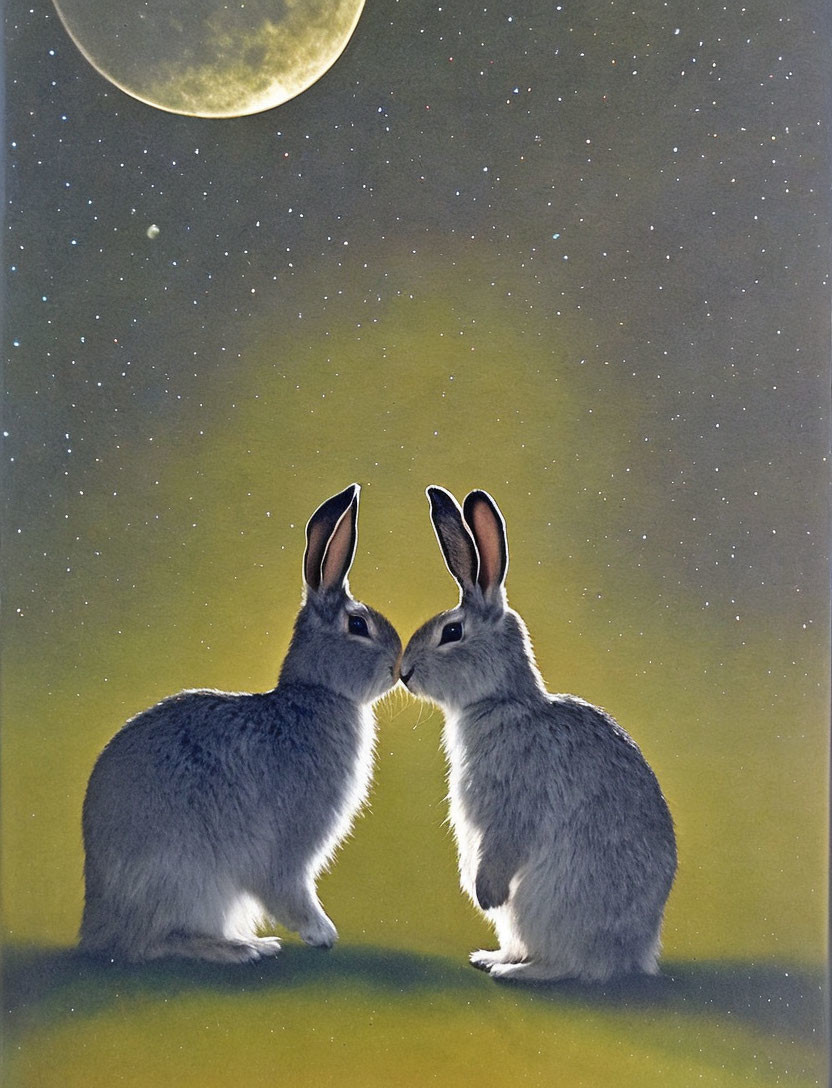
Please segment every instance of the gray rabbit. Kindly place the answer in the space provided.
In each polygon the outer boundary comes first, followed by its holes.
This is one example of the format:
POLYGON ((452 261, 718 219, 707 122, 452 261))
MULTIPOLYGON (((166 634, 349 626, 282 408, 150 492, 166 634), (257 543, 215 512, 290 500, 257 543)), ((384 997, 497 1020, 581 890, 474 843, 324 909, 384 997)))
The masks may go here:
POLYGON ((185 691, 130 719, 103 750, 91 774, 83 810, 86 896, 80 944, 88 952, 133 962, 176 955, 220 962, 246 962, 279 952, 278 938, 256 935, 262 920, 278 920, 312 946, 331 947, 338 933, 318 901, 315 882, 348 830, 367 793, 371 776, 375 728, 371 706, 395 684, 402 644, 386 618, 351 597, 346 579, 356 551, 359 486, 354 484, 322 504, 308 521, 303 566, 304 598, 276 689, 262 694, 185 691))
POLYGON ((460 605, 431 619, 412 636, 401 663, 401 678, 412 692, 437 702, 445 714, 443 741, 449 761, 450 813, 458 848, 461 885, 496 928, 500 949, 472 953, 471 963, 499 978, 533 982, 571 978, 597 982, 630 973, 656 974, 663 912, 677 866, 673 821, 655 776, 632 739, 606 712, 574 696, 548 694, 537 669, 528 632, 520 616, 507 606, 504 585, 509 561, 505 525, 495 501, 485 491, 471 491, 461 508, 447 490, 428 488, 433 525, 447 565, 461 589, 460 605))

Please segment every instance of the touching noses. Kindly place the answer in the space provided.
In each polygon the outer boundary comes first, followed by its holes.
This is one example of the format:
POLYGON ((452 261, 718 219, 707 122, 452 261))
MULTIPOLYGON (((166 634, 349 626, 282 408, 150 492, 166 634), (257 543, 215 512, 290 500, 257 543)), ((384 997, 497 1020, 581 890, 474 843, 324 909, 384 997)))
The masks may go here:
POLYGON ((399 662, 398 672, 401 680, 405 686, 408 686, 408 682, 413 674, 414 666, 409 664, 406 660, 407 654, 406 649, 399 662))

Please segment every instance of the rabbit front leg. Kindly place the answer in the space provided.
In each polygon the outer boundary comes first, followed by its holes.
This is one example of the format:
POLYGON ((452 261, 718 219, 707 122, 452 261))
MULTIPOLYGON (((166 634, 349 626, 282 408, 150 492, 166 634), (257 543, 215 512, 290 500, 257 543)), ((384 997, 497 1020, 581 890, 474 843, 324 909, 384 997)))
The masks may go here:
POLYGON ((269 912, 290 929, 297 932, 306 945, 328 949, 332 947, 338 937, 336 927, 323 909, 313 885, 307 880, 294 883, 288 882, 275 889, 268 897, 269 912))
POLYGON ((488 911, 504 905, 509 898, 511 881, 522 865, 524 860, 516 843, 508 836, 493 833, 483 836, 480 847, 480 855, 475 880, 475 893, 477 902, 483 911, 488 911))
POLYGON ((478 969, 490 972, 498 965, 518 963, 524 959, 525 949, 514 930, 509 903, 512 880, 526 860, 513 838, 504 834, 493 834, 483 835, 480 846, 480 854, 475 880, 475 895, 478 904, 483 911, 490 912, 490 920, 496 926, 500 947, 496 950, 481 949, 470 954, 470 962, 478 969))
POLYGON ((480 908, 484 911, 492 910, 505 904, 510 894, 510 882, 513 875, 513 867, 499 864, 485 864, 481 863, 478 869, 475 885, 476 898, 480 908))

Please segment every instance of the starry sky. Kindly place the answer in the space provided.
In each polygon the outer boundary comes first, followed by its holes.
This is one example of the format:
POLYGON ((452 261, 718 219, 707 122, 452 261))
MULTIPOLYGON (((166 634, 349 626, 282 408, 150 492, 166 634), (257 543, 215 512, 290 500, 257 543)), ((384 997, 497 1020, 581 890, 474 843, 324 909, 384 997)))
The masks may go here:
MULTIPOLYGON (((303 525, 317 503, 355 478, 365 485, 355 585, 407 633, 429 613, 454 602, 428 523, 425 485, 489 489, 507 514, 512 558, 508 590, 531 624, 546 675, 562 660, 598 700, 661 671, 730 690, 729 669, 776 700, 825 697, 827 640, 828 250, 828 14, 823 0, 745 5, 737 0, 480 3, 369 0, 348 49, 319 82, 281 108, 242 119, 203 120, 159 112, 112 87, 78 53, 49 3, 14 0, 7 6, 5 492, 6 614, 13 688, 26 703, 33 655, 46 661, 52 685, 77 697, 121 677, 124 713, 178 685, 268 686, 280 653, 263 638, 286 633, 297 601, 303 525)), ((118 723, 101 720, 89 751, 118 723)))
MULTIPOLYGON (((459 365, 471 367, 461 344, 467 334, 487 338, 489 318, 518 334, 518 357, 500 360, 500 374, 511 386, 528 380, 523 368, 547 368, 554 428, 557 399, 571 398, 567 421, 577 448, 609 440, 633 463, 601 478, 565 449, 558 468, 574 477, 577 522, 602 524, 667 553, 667 580, 698 590, 700 607, 789 612, 818 623, 828 344, 822 5, 645 4, 408 5, 370 2, 346 55, 322 81, 283 108, 250 118, 219 122, 164 115, 116 91, 82 60, 49 5, 10 4, 6 253, 9 308, 6 428, 8 495, 25 557, 15 550, 14 607, 56 573, 39 545, 85 497, 113 491, 108 518, 119 521, 118 487, 152 443, 210 441, 211 415, 231 417, 238 386, 250 394, 257 365, 304 373, 303 353, 345 340, 357 362, 390 343, 384 399, 400 403, 416 391, 423 412, 439 411, 418 388, 423 360, 398 346, 435 312, 436 332, 457 340, 459 365), (650 472, 655 482, 635 512, 630 475, 650 472)), ((300 413, 321 393, 309 386, 297 399, 300 413)), ((397 436, 386 434, 377 455, 387 459, 397 436)), ((499 493, 502 474, 488 465, 486 480, 499 493)))

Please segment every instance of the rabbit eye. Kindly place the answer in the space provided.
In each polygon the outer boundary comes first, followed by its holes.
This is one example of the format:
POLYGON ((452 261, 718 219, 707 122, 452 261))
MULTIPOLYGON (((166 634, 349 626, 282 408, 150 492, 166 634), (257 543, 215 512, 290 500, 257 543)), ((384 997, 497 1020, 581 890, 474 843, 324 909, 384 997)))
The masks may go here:
POLYGON ((370 637, 366 620, 362 616, 355 614, 351 614, 348 620, 348 631, 352 634, 368 638, 370 637))
POLYGON ((463 633, 463 626, 461 622, 453 622, 445 625, 442 631, 440 641, 440 645, 461 640, 463 633))

